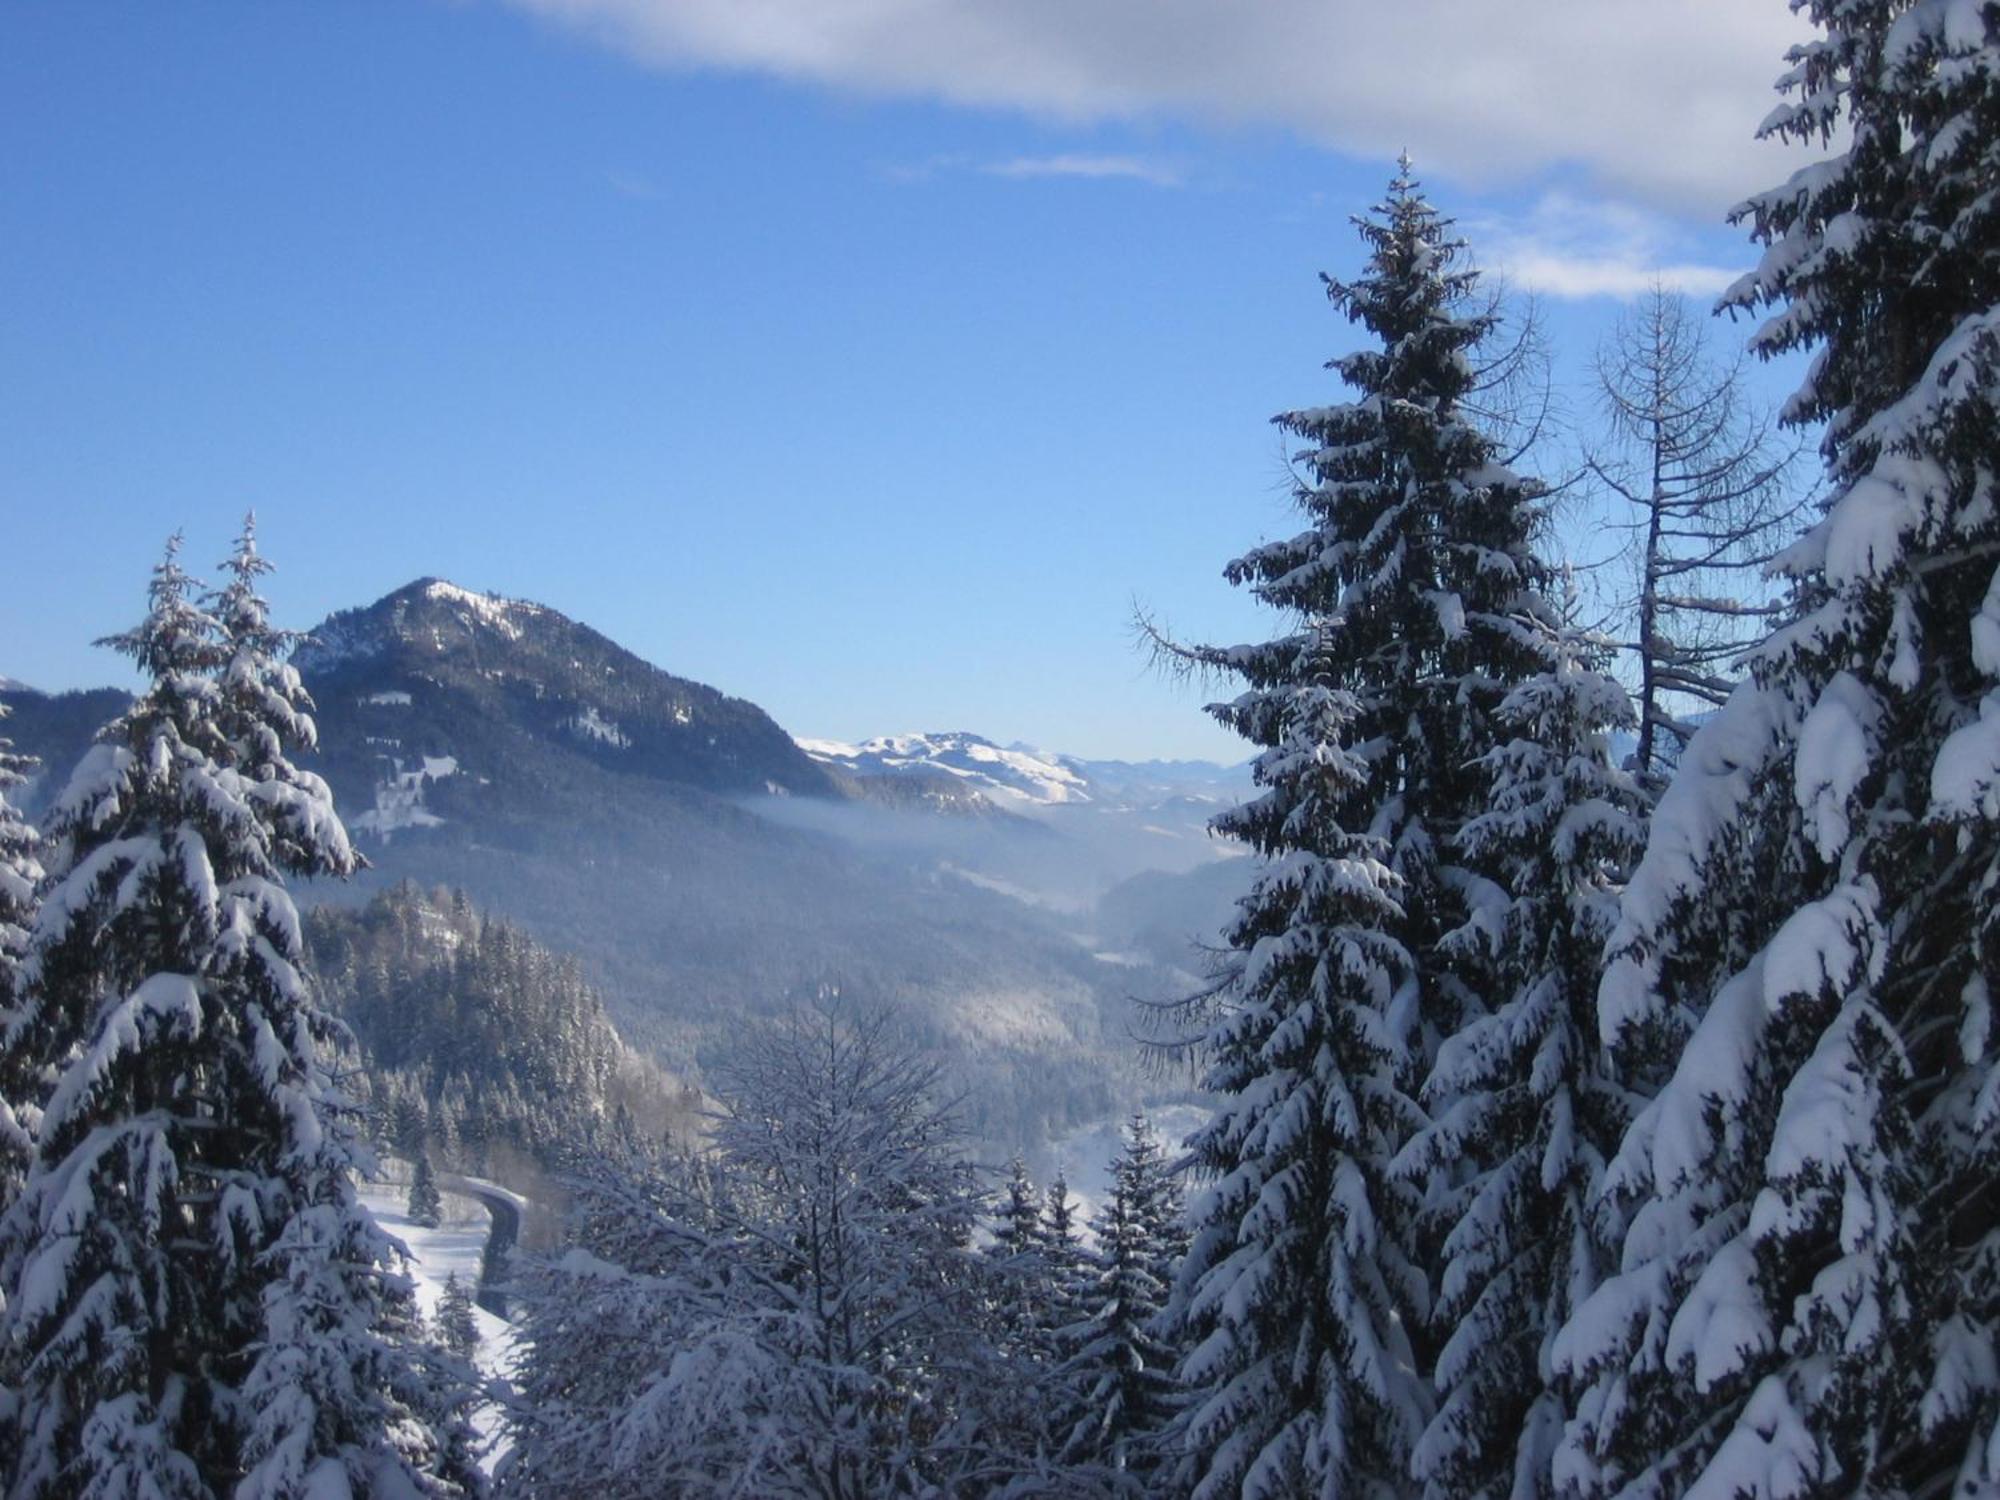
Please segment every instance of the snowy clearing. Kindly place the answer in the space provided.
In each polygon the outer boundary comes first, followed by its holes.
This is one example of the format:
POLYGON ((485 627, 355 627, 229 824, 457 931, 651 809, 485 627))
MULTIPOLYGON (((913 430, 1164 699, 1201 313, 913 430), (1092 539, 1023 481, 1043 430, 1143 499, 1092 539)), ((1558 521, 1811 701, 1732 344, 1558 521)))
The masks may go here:
POLYGON ((603 717, 593 705, 585 705, 580 713, 564 721, 564 727, 581 736, 591 738, 616 748, 628 748, 632 742, 630 738, 615 721, 603 717))

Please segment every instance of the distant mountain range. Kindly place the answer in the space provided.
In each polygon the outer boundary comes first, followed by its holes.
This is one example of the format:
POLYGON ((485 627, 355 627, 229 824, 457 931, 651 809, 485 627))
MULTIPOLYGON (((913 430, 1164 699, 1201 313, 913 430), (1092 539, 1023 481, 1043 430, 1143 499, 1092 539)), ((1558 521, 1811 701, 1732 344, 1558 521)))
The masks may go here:
POLYGON ((979 735, 963 731, 885 735, 856 744, 820 739, 800 739, 799 745, 811 758, 856 780, 945 778, 1009 811, 1026 812, 1088 804, 1101 809, 1123 809, 1177 799, 1234 801, 1248 784, 1247 769, 1202 761, 1099 761, 1041 750, 1021 743, 1003 746, 979 735))
POLYGON ((965 787, 1009 810, 1091 800, 1085 781, 1064 759, 1020 746, 1004 748, 976 734, 958 731, 923 734, 903 734, 874 738, 857 745, 828 740, 800 739, 800 748, 821 764, 836 767, 857 779, 881 777, 930 779, 941 774, 958 780, 965 787))
POLYGON ((1211 838, 1208 824, 1219 810, 1240 800, 1252 789, 1248 767, 1193 761, 1132 762, 1091 759, 1049 752, 1019 743, 1003 746, 973 733, 956 731, 887 735, 855 744, 817 739, 800 740, 801 747, 858 794, 889 805, 895 788, 925 788, 928 801, 952 811, 979 810, 1011 827, 1035 828, 1054 839, 992 838, 952 855, 957 874, 1084 919, 1103 897, 1134 877, 1151 874, 1181 877, 1242 851, 1241 847, 1211 838))
MULTIPOLYGON (((1132 997, 1170 994, 1187 983, 1176 945, 1106 955, 1090 918, 1098 899, 1140 873, 1211 868, 1230 847, 1206 838, 1205 820, 1248 782, 1240 767, 1082 761, 960 733, 893 737, 856 746, 794 740, 757 705, 662 670, 559 611, 426 578, 323 622, 294 659, 317 704, 320 769, 372 869, 351 885, 308 890, 307 897, 349 903, 400 879, 461 888, 557 950, 579 954, 625 1036, 690 1077, 753 1014, 827 983, 901 1004, 966 1081, 974 1126, 995 1147, 1026 1146, 1124 1107, 1143 1089, 1130 1036, 1132 997)), ((128 701, 114 690, 53 695, 6 689, 15 713, 2 731, 50 766, 24 800, 44 806, 94 732, 128 701)), ((1119 931, 1140 931, 1125 893, 1119 931)))

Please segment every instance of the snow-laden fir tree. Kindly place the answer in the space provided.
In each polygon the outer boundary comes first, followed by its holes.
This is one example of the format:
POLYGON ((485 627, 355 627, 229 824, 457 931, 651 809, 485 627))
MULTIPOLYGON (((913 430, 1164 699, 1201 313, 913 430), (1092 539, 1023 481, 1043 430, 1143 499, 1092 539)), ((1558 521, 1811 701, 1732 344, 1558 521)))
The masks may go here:
POLYGON ((448 1351, 462 1359, 470 1359, 481 1341, 474 1309, 472 1293, 454 1272, 449 1272, 440 1294, 436 1315, 437 1329, 442 1343, 448 1351))
POLYGON ((1017 1157, 1009 1165, 1009 1179, 1003 1191, 1005 1196, 992 1226, 989 1253, 1002 1260, 1033 1253, 1036 1247, 1040 1222, 1040 1199, 1023 1160, 1017 1157))
POLYGON ((420 1147, 417 1153, 407 1204, 407 1215, 413 1223, 423 1227, 436 1228, 442 1220, 443 1206, 429 1152, 427 1147, 420 1147))
POLYGON ((48 889, 27 951, 5 1045, 53 1077, 24 1191, 0 1224, 0 1372, 18 1400, 18 1440, 0 1454, 0 1486, 11 1500, 90 1495, 197 1497, 456 1493, 457 1450, 420 1408, 438 1395, 392 1336, 406 1317, 407 1292, 390 1271, 393 1249, 355 1199, 348 1111, 326 1074, 332 1031, 304 976, 298 920, 285 877, 346 874, 356 863, 323 782, 289 763, 290 750, 311 745, 309 705, 293 671, 275 654, 254 582, 264 568, 246 528, 213 613, 201 606, 171 544, 153 579, 147 619, 111 643, 135 659, 149 685, 82 760, 48 819, 48 889))
MULTIPOLYGON (((986 1252, 1001 1273, 994 1281, 995 1318, 1007 1356, 1024 1364, 1050 1363, 1054 1354, 1048 1264, 1042 1245, 1042 1196, 1032 1181, 1022 1160, 1016 1158, 1010 1165, 1010 1174, 992 1222, 986 1252)), ((1023 1431, 1021 1446, 1032 1449, 1036 1439, 1023 1431)), ((1043 1409, 1038 1404, 1034 1416, 1039 1417, 1043 1409)))
POLYGON ((248 848, 212 855, 218 872, 240 863, 232 884, 242 957, 223 947, 218 978, 234 988, 240 1032, 222 1066, 241 1073, 241 1124, 265 1131, 236 1171, 266 1175, 243 1201, 263 1231, 262 1245, 246 1231, 244 1288, 261 1292, 263 1334, 241 1392, 245 1422, 237 1500, 285 1497, 318 1488, 453 1494, 479 1487, 464 1413, 470 1394, 421 1358, 417 1316, 398 1250, 357 1200, 353 1181, 366 1163, 360 1107, 330 1074, 338 1033, 303 969, 305 954, 298 916, 283 885, 285 877, 345 876, 358 866, 324 781, 289 758, 317 747, 312 701, 287 657, 298 637, 272 626, 259 583, 272 567, 257 551, 253 518, 246 519, 213 602, 223 658, 218 676, 218 719, 255 822, 246 831, 248 848))
POLYGON ((1285 633, 1261 644, 1186 653, 1247 682, 1246 692, 1211 712, 1257 745, 1258 798, 1216 820, 1217 831, 1250 845, 1266 861, 1236 919, 1204 1046, 1218 1111, 1191 1142, 1198 1166, 1215 1179, 1193 1211, 1194 1237, 1173 1301, 1188 1347, 1181 1374, 1193 1391, 1183 1438, 1199 1496, 1340 1497, 1405 1493, 1413 1449, 1433 1415, 1426 1334, 1434 1299, 1424 1260, 1423 1188, 1391 1165, 1426 1120, 1417 1096, 1438 1044, 1483 1013, 1482 958, 1446 944, 1488 882, 1465 863, 1458 837, 1490 795, 1483 758, 1501 738, 1500 700, 1545 663, 1526 620, 1548 616, 1528 542, 1541 487, 1508 471, 1467 409, 1478 349, 1495 325, 1460 243, 1404 167, 1377 211, 1357 222, 1370 256, 1358 281, 1326 283, 1333 303, 1374 337, 1375 345, 1332 362, 1354 399, 1276 419, 1300 443, 1296 496, 1307 529, 1232 562, 1227 576, 1285 614, 1285 633))
POLYGON ((1090 1276, 1089 1259, 1078 1218, 1082 1208, 1069 1188, 1065 1172, 1058 1169, 1045 1193, 1035 1241, 1039 1257, 1041 1317, 1050 1339, 1045 1351, 1057 1360, 1064 1358, 1083 1318, 1082 1294, 1090 1276))
MULTIPOLYGON (((37 888, 42 875, 37 852, 39 836, 10 799, 36 769, 38 761, 14 751, 12 740, 0 735, 0 1003, 12 993, 15 974, 25 954, 35 912, 37 888)), ((0 726, 13 710, 0 701, 0 726)))
POLYGON ((1138 1483, 1148 1493, 1160 1493, 1153 1477, 1165 1458, 1163 1437, 1179 1403, 1174 1371, 1177 1356, 1163 1325, 1167 1294, 1187 1244, 1182 1199, 1159 1140, 1142 1114, 1131 1120, 1125 1142, 1113 1163, 1110 1197, 1093 1217, 1096 1244, 1082 1298, 1082 1328, 1056 1385, 1070 1400, 1060 1457, 1073 1468, 1094 1467, 1138 1483))
POLYGON ((1552 1380, 1551 1351, 1557 1332, 1606 1267, 1609 1231, 1596 1206, 1605 1166, 1628 1121, 1627 1092, 1612 1078, 1596 1032, 1595 1003, 1603 946, 1616 915, 1617 881, 1632 867, 1643 839, 1645 800, 1633 778, 1612 765, 1608 736, 1634 722, 1627 692, 1607 674, 1605 645, 1564 628, 1548 639, 1549 668, 1513 689, 1497 712, 1509 736, 1481 758, 1490 786, 1488 810, 1464 825, 1458 844, 1487 867, 1500 889, 1485 892, 1455 940, 1492 957, 1491 1009, 1441 1045, 1424 1093, 1432 1119, 1407 1152, 1424 1174, 1449 1183, 1432 1326, 1439 1348, 1434 1373, 1438 1410, 1416 1449, 1413 1473, 1427 1497, 1527 1498, 1550 1493, 1550 1464, 1565 1412, 1552 1380))
MULTIPOLYGON (((25 955, 35 916, 38 887, 43 874, 38 856, 38 835, 8 798, 25 780, 37 762, 13 751, 10 739, 0 737, 0 1216, 21 1188, 32 1151, 31 1127, 39 1113, 38 1082, 4 1045, 8 1013, 12 1006, 19 966, 25 955)), ((12 711, 0 703, 0 722, 12 711)))
MULTIPOLYGON (((406 1087, 397 1093, 388 1113, 388 1140, 397 1152, 414 1159, 427 1152, 432 1125, 422 1092, 414 1082, 406 1081, 406 1087)), ((382 993, 393 993, 393 982, 384 981, 382 993)))
POLYGON ((1800 614, 1760 648, 1750 681, 1692 741, 1626 896, 1600 998, 1600 1024, 1636 1077, 1664 1079, 1612 1166, 1614 1197, 1629 1213, 1620 1266, 1563 1331, 1557 1357, 1584 1385, 1557 1472, 1580 1495, 1778 1497, 2000 1494, 2000 1152, 2000 1087, 1992 1013, 2000 852, 2000 162, 2000 8, 1965 0, 1810 0, 1817 36, 1794 51, 1768 132, 1830 153, 1740 209, 1765 252, 1727 302, 1771 311, 1752 342, 1760 352, 1816 351, 1787 417, 1825 424, 1825 514, 1780 561, 1800 591, 1800 614))

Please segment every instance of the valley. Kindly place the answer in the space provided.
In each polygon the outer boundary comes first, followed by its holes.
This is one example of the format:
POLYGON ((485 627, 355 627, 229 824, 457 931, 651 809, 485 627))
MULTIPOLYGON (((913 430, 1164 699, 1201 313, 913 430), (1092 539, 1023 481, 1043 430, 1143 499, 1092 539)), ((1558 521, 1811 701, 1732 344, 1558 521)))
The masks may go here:
MULTIPOLYGON (((1102 1127, 1141 1103, 1179 1101, 1186 1090, 1147 1075, 1136 1041, 1146 1002, 1172 999, 1200 984, 1201 943, 1212 942, 1247 879, 1235 846, 1207 835, 1206 820, 1248 789, 1247 770, 1197 762, 1094 762, 960 733, 895 735, 853 746, 790 735, 754 704, 655 667, 558 611, 426 578, 314 626, 294 661, 317 706, 318 750, 305 763, 326 777, 367 868, 347 882, 302 884, 304 902, 352 909, 395 887, 455 891, 581 965, 624 1039, 673 1075, 697 1083, 740 1026, 827 987, 903 1011, 951 1071, 984 1154, 1051 1163, 1058 1142, 1102 1127)), ((123 700, 111 691, 50 697, 22 689, 6 694, 15 741, 48 767, 22 794, 31 812, 57 794, 56 777, 123 700)))

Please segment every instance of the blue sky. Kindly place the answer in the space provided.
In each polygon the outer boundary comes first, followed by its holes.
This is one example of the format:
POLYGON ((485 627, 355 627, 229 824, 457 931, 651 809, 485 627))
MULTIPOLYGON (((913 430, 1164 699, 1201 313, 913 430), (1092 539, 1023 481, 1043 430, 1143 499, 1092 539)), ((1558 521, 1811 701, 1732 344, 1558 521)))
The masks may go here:
POLYGON ((1374 199, 1401 144, 1482 254, 1541 295, 1568 385, 1628 291, 1661 266, 1706 297, 1752 253, 1720 211, 1775 172, 1748 147, 1790 26, 1779 0, 1364 7, 1028 0, 995 10, 928 0, 412 0, 356 5, 0 7, 0 672, 49 689, 127 680, 93 638, 132 623, 164 536, 184 527, 191 559, 219 558, 245 508, 258 510, 280 618, 299 627, 425 574, 553 604, 666 667, 760 702, 796 733, 837 737, 954 727, 1096 755, 1239 755, 1190 694, 1149 673, 1130 639, 1135 598, 1192 638, 1252 639, 1273 622, 1220 580, 1227 558, 1290 525, 1271 413, 1338 398, 1323 361, 1353 344, 1316 282, 1358 261, 1346 216, 1374 199), (1519 17, 1505 37, 1443 23, 1496 11, 1519 17))

